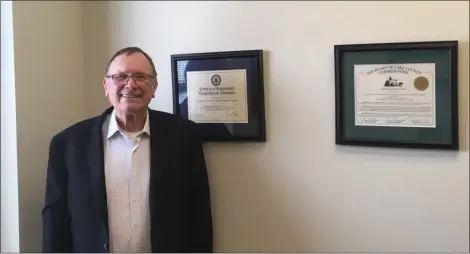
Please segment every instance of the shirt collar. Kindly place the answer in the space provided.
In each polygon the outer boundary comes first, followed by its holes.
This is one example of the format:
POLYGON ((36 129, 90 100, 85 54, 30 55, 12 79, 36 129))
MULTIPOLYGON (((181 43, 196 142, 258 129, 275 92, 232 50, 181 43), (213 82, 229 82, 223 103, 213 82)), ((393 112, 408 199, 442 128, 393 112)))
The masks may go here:
MULTIPOLYGON (((115 110, 113 110, 110 117, 109 122, 108 130, 107 135, 107 139, 108 139, 114 135, 117 132, 123 133, 123 131, 119 126, 116 119, 115 110)), ((146 119, 143 130, 140 132, 150 135, 149 116, 149 111, 147 111, 146 118, 146 119)))

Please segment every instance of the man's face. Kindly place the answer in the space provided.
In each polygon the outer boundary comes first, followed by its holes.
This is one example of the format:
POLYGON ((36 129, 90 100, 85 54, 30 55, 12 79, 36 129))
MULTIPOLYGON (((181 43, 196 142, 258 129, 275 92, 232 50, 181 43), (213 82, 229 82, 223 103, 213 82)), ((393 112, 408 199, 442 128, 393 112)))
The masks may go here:
POLYGON ((150 64, 143 54, 139 53, 134 53, 130 55, 124 54, 116 57, 110 65, 107 75, 109 77, 104 79, 104 89, 109 100, 115 109, 125 114, 131 114, 146 108, 154 96, 158 84, 154 76, 152 78, 152 68, 150 64), (127 77, 127 75, 133 75, 133 77, 127 77))

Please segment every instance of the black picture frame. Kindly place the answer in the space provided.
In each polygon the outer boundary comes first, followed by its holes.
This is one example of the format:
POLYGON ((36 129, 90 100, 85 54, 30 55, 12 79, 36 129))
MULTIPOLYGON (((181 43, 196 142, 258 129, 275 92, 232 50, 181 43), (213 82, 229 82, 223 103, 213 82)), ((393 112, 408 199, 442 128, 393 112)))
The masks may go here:
MULTIPOLYGON (((222 51, 173 54, 171 56, 172 85, 173 99, 173 113, 190 120, 194 121, 198 127, 199 133, 203 142, 266 142, 264 86, 263 63, 263 49, 251 50, 222 51), (188 95, 187 72, 193 72, 191 77, 194 77, 195 72, 206 72, 211 73, 222 73, 219 75, 215 75, 222 85, 220 87, 207 78, 207 84, 213 89, 226 89, 228 85, 237 84, 233 92, 239 94, 246 93, 246 96, 239 98, 246 98, 246 103, 241 103, 236 105, 247 105, 237 108, 242 108, 243 122, 230 121, 224 122, 209 122, 199 121, 189 116, 188 103, 188 95), (239 86, 240 82, 227 81, 219 77, 228 71, 238 71, 245 72, 245 79, 246 89, 239 90, 239 86), (210 86, 211 81, 213 86, 210 86)), ((192 99, 190 103, 196 103, 192 99)), ((236 115, 235 108, 233 114, 236 115)))
MULTIPOLYGON (((401 42, 334 45, 335 95, 335 114, 336 134, 335 141, 337 145, 367 146, 403 148, 454 150, 459 150, 458 68, 458 41, 453 40, 445 41, 401 42), (400 91, 410 91, 411 82, 405 81, 394 81, 394 75, 411 75, 413 71, 421 75, 431 75, 408 67, 408 64, 422 64, 419 66, 434 66, 434 79, 427 83, 418 82, 416 77, 413 83, 416 90, 425 89, 429 92, 432 87, 434 102, 419 108, 415 105, 400 99, 409 97, 387 97, 398 101, 394 104, 378 104, 382 101, 368 101, 364 99, 366 93, 357 93, 355 88, 362 89, 366 88, 380 89, 381 93, 371 93, 366 95, 381 95, 400 91), (416 125, 420 121, 434 119, 435 127, 383 126, 364 126, 357 123, 408 123, 412 122, 416 125), (401 110, 420 112, 428 118, 416 119, 409 114, 399 118, 392 111, 398 112, 401 110), (375 77, 365 77, 372 74, 379 75, 386 75, 383 83, 376 82, 362 83, 358 84, 357 80, 380 80, 375 77), (367 64, 384 65, 366 72, 358 72, 367 64), (384 112, 389 112, 389 117, 396 117, 395 120, 386 117, 384 112), (430 117, 427 112, 435 112, 434 117, 430 117), (361 114, 357 113, 359 109, 363 110, 361 114), (427 110, 434 107, 436 110, 427 110), (383 87, 378 88, 376 84, 383 87)), ((415 96, 416 100, 423 98, 420 94, 415 96)))

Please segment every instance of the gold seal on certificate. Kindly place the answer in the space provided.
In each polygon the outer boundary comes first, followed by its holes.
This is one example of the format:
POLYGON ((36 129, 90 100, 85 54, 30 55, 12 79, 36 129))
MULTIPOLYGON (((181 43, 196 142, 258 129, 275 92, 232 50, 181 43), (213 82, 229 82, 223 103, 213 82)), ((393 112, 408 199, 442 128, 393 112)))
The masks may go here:
POLYGON ((434 83, 435 63, 403 64, 367 65, 354 65, 355 83, 355 124, 359 126, 411 127, 436 128, 435 92, 434 83))
POLYGON ((429 85, 429 82, 427 78, 422 76, 420 77, 415 78, 414 83, 415 88, 420 91, 423 91, 427 89, 429 85))
POLYGON ((246 69, 236 69, 234 70, 200 71, 191 71, 187 72, 188 117, 191 120, 197 123, 248 123, 248 115, 246 69))

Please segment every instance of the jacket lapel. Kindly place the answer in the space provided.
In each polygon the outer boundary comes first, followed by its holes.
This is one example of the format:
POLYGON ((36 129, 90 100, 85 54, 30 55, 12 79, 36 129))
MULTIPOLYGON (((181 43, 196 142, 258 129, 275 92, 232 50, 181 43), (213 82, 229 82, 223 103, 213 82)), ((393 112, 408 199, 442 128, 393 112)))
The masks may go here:
POLYGON ((87 159, 91 177, 93 188, 95 195, 96 206, 105 226, 106 230, 108 230, 108 218, 107 203, 106 186, 104 168, 104 153, 103 140, 102 125, 107 115, 112 112, 112 107, 106 110, 101 116, 97 117, 93 125, 89 140, 87 149, 86 151, 87 155, 87 159))

